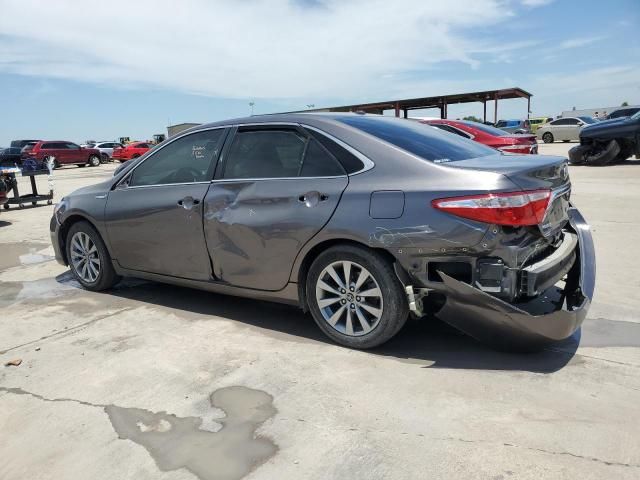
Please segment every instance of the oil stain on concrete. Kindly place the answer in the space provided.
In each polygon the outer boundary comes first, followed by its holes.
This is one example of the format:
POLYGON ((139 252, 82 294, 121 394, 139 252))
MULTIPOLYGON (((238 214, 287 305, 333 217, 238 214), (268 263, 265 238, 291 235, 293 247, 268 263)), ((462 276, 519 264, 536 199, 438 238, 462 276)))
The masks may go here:
POLYGON ((224 411, 226 416, 218 421, 223 425, 216 433, 201 429, 202 419, 195 417, 180 417, 162 412, 156 413, 141 409, 106 406, 105 410, 119 438, 130 440, 143 446, 151 454, 160 470, 169 471, 185 468, 202 480, 229 480, 240 479, 276 454, 278 448, 270 439, 254 435, 257 428, 276 413, 271 395, 262 391, 240 386, 233 386, 217 390, 210 397, 211 405, 224 411))

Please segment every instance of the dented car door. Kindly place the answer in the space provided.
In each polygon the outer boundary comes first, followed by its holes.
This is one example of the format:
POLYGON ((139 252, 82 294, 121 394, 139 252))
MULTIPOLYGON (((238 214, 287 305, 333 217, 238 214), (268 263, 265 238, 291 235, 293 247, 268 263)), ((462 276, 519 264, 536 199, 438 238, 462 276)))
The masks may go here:
POLYGON ((223 156, 204 203, 204 229, 215 278, 235 286, 265 290, 280 290, 286 286, 296 257, 300 250, 330 219, 348 182, 348 178, 340 163, 315 140, 295 126, 239 127, 223 156))
POLYGON ((108 234, 112 246, 114 259, 122 268, 138 271, 199 280, 209 280, 211 276, 210 262, 202 230, 202 202, 212 179, 218 155, 226 133, 225 129, 217 128, 193 133, 180 137, 157 150, 134 168, 108 195, 105 216, 108 234))

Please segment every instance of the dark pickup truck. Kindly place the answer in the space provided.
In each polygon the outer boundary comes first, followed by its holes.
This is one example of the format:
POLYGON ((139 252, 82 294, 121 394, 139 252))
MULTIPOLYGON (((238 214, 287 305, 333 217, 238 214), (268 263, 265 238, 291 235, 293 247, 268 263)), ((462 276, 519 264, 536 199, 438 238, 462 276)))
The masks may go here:
POLYGON ((580 145, 573 147, 569 152, 569 160, 571 164, 586 165, 610 165, 621 162, 633 155, 640 156, 640 111, 632 116, 603 121, 587 126, 580 131, 580 145))

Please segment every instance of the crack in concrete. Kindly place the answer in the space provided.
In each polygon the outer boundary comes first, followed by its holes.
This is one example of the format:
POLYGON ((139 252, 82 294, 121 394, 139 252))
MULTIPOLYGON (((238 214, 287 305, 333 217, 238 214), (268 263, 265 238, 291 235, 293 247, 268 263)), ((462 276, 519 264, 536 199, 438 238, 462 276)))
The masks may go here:
MULTIPOLYGON (((569 456, 574 458, 596 462, 609 466, 618 466, 632 468, 640 468, 640 464, 634 464, 604 460, 596 457, 585 456, 564 451, 555 451, 509 443, 502 443, 503 446, 508 447, 521 449, 553 455, 569 456)), ((472 440, 456 437, 434 437, 433 440, 450 441, 456 441, 466 443, 486 443, 484 440, 472 440)))
POLYGON ((137 307, 127 307, 111 313, 71 327, 65 329, 39 338, 31 341, 2 350, 0 350, 0 355, 5 354, 11 351, 43 341, 58 337, 63 338, 69 335, 79 332, 97 322, 135 308, 137 307))

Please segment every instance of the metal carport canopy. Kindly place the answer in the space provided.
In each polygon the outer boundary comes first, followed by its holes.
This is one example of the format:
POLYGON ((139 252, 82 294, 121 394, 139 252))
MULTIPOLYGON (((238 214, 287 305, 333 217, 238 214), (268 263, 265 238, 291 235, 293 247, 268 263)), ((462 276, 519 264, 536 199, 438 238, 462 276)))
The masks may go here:
POLYGON ((303 111, 336 112, 363 111, 369 113, 376 113, 381 114, 385 110, 394 110, 398 118, 401 112, 406 119, 409 110, 440 108, 441 118, 447 118, 447 105, 453 104, 479 102, 483 103, 484 121, 486 121, 486 105, 488 101, 494 101, 494 121, 497 121, 498 100, 527 98, 527 118, 529 117, 531 93, 519 88, 512 88, 456 94, 377 102, 305 110, 303 111))

